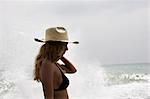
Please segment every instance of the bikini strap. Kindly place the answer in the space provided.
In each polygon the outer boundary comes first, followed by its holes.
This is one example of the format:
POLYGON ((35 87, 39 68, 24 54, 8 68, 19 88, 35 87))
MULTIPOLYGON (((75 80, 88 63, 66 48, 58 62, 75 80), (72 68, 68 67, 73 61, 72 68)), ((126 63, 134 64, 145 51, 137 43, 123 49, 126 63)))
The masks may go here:
POLYGON ((58 65, 58 63, 55 63, 56 65, 62 73, 63 73, 63 72, 58 65))

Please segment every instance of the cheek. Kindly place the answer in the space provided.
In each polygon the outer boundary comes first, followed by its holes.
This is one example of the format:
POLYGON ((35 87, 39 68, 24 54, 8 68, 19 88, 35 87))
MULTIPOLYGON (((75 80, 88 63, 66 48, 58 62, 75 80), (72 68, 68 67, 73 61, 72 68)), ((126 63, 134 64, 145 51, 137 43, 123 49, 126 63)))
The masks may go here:
POLYGON ((65 48, 64 50, 63 48, 63 55, 66 51, 65 48))
POLYGON ((62 47, 60 51, 59 50, 59 55, 61 55, 65 54, 66 51, 66 47, 62 47))
POLYGON ((65 50, 63 49, 62 48, 59 54, 62 55, 65 53, 65 50))

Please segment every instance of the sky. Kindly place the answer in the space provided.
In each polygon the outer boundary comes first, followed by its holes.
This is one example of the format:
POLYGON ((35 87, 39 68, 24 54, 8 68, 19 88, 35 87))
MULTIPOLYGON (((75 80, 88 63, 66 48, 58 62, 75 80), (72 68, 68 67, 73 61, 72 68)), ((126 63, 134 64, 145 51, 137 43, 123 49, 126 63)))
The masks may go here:
POLYGON ((59 0, 53 1, 54 0, 34 1, 29 0, 25 1, 12 1, 7 0, 3 1, 0 1, 0 44, 2 45, 0 48, 1 52, 1 56, 0 58, 4 59, 11 58, 10 62, 18 62, 18 56, 21 61, 27 60, 30 64, 37 53, 39 48, 41 44, 39 44, 33 41, 34 37, 40 38, 44 38, 44 33, 46 28, 58 26, 65 26, 68 32, 70 40, 77 40, 81 43, 78 45, 69 45, 69 50, 67 53, 68 56, 77 61, 98 61, 102 64, 117 64, 140 63, 146 63, 150 62, 150 51, 149 53, 150 45, 150 30, 149 19, 150 13, 149 0, 102 0, 86 1, 84 0, 78 1, 59 0))

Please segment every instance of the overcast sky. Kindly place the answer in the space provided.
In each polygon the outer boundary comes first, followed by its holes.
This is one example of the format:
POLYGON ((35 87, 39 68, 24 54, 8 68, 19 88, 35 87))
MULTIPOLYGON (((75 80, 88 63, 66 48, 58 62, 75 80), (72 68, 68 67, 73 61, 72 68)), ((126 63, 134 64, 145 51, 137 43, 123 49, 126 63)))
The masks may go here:
POLYGON ((67 28, 71 40, 79 40, 80 44, 72 47, 68 53, 74 57, 79 60, 83 60, 87 61, 97 60, 101 62, 101 64, 108 64, 141 63, 147 63, 149 59, 148 58, 149 55, 148 50, 150 40, 148 38, 149 30, 150 28, 148 16, 150 15, 149 10, 149 0, 114 0, 84 1, 66 1, 68 0, 61 1, 55 0, 57 1, 26 1, 22 2, 16 1, 5 1, 1 1, 0 6, 0 26, 1 24, 0 33, 0 43, 2 46, 0 47, 1 53, 6 56, 2 58, 4 58, 8 56, 13 57, 22 57, 22 59, 32 60, 28 57, 34 57, 35 53, 38 54, 35 51, 38 49, 36 44, 33 40, 34 37, 38 37, 42 38, 44 32, 46 28, 54 26, 63 26, 67 28), (23 55, 19 55, 23 53, 23 55))

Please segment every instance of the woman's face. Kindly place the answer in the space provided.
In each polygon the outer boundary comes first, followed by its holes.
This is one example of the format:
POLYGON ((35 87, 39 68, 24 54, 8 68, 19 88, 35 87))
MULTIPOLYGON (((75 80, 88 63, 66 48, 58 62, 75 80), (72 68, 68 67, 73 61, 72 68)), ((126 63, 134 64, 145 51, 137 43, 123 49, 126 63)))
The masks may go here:
POLYGON ((66 42, 65 44, 61 45, 61 49, 58 56, 61 58, 65 53, 68 49, 67 44, 66 42))

